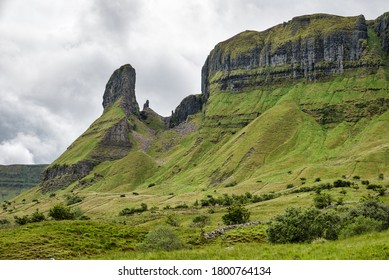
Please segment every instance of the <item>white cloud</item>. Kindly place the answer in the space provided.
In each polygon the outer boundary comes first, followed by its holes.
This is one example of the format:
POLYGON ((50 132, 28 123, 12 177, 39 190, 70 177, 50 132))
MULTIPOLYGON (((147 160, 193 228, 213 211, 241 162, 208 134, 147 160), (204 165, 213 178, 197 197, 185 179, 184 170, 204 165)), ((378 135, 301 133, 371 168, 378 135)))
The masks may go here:
POLYGON ((247 29, 263 30, 298 15, 322 12, 343 15, 365 14, 368 19, 372 19, 389 10, 389 2, 385 0, 347 0, 343 1, 335 0, 324 1, 318 0, 185 0, 111 0, 65 0, 49 1, 45 0, 13 1, 0 0, 0 161, 9 163, 32 162, 37 163, 50 162, 60 155, 102 112, 102 97, 106 83, 114 70, 126 63, 132 64, 137 72, 136 94, 140 107, 148 98, 153 109, 166 117, 186 95, 200 92, 200 82, 201 68, 208 54, 217 43, 247 29))
POLYGON ((15 163, 28 164, 33 164, 34 162, 34 156, 22 143, 12 140, 11 141, 7 141, 0 143, 0 164, 11 164, 15 163))

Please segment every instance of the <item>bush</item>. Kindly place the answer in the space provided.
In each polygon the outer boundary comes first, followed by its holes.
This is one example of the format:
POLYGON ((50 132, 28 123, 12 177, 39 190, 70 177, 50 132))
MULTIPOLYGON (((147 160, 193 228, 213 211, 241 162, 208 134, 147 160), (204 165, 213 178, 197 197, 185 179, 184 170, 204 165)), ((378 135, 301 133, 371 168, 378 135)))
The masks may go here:
POLYGON ((182 204, 180 204, 174 207, 176 209, 186 209, 190 207, 186 204, 184 203, 182 204))
POLYGON ((328 194, 324 193, 323 194, 319 193, 321 194, 317 194, 314 199, 314 206, 319 209, 322 209, 330 205, 331 205, 332 201, 332 197, 328 194))
POLYGON ((40 212, 38 211, 40 210, 36 210, 32 215, 30 221, 34 223, 35 222, 40 222, 45 220, 46 219, 44 214, 40 212))
POLYGON ((374 219, 362 216, 358 216, 351 222, 346 225, 342 230, 340 234, 341 238, 345 238, 370 232, 380 230, 382 227, 382 222, 379 221, 374 219))
POLYGON ((199 215, 201 216, 196 216, 192 221, 191 227, 195 227, 202 228, 206 225, 210 223, 210 219, 209 216, 203 215, 199 215))
POLYGON ((359 207, 357 211, 359 211, 361 215, 365 217, 374 219, 382 222, 383 230, 389 228, 389 205, 383 203, 373 199, 371 200, 367 200, 359 207))
POLYGON ((143 243, 140 245, 141 249, 148 251, 160 250, 161 251, 171 251, 181 249, 183 246, 181 240, 176 235, 170 227, 162 226, 148 233, 145 238, 143 243))
POLYGON ((123 209, 119 212, 119 216, 125 216, 132 215, 136 213, 141 213, 147 211, 148 207, 147 204, 143 203, 142 202, 140 208, 125 208, 123 209))
POLYGON ((68 207, 61 204, 58 204, 49 210, 49 213, 47 214, 55 220, 70 220, 75 219, 75 213, 68 207))
POLYGON ((341 226, 341 218, 333 212, 321 213, 317 208, 311 208, 304 211, 300 208, 287 208, 284 214, 277 216, 270 221, 267 233, 269 241, 273 243, 295 243, 310 242, 316 239, 321 238, 332 240, 337 239, 341 226))
POLYGON ((240 224, 248 222, 250 217, 250 212, 245 208, 240 205, 233 205, 235 206, 230 206, 228 209, 228 213, 223 216, 222 217, 223 223, 226 225, 240 224))
POLYGON ((83 199, 80 197, 76 195, 71 195, 73 196, 68 196, 67 199, 66 204, 67 206, 75 204, 81 202, 83 199))
POLYGON ((15 222, 20 225, 24 225, 30 222, 30 219, 28 215, 26 215, 22 217, 14 216, 14 218, 15 222))
POLYGON ((168 215, 166 220, 166 224, 167 224, 174 227, 179 227, 179 221, 176 217, 175 215, 168 215))

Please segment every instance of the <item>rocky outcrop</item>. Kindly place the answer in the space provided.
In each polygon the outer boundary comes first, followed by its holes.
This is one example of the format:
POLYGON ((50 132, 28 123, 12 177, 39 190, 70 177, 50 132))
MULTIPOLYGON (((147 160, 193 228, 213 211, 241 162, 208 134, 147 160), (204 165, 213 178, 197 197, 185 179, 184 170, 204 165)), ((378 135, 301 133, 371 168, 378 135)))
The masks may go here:
POLYGON ((46 169, 42 174, 40 185, 42 193, 51 192, 66 188, 71 183, 81 179, 90 173, 96 164, 94 161, 84 160, 72 165, 63 164, 63 165, 55 164, 46 169))
MULTIPOLYGON (((139 107, 135 95, 135 69, 128 64, 121 67, 114 72, 107 83, 103 98, 104 113, 114 104, 122 109, 126 115, 114 121, 110 120, 98 121, 93 124, 78 140, 88 137, 91 145, 95 145, 93 149, 81 159, 77 162, 65 163, 69 161, 65 161, 58 160, 61 164, 58 163, 51 165, 44 171, 40 184, 42 192, 54 191, 65 188, 76 181, 80 180, 91 172, 93 168, 102 162, 112 160, 116 160, 125 157, 133 146, 130 140, 130 135, 134 127, 130 124, 130 120, 134 118, 140 118, 139 107), (97 141, 97 144, 92 143, 97 141)), ((78 148, 72 145, 67 149, 70 151, 78 148)), ((87 140, 79 140, 81 142, 87 140)))
POLYGON ((135 85, 136 75, 135 70, 130 64, 126 64, 121 67, 115 71, 111 76, 107 84, 103 97, 103 104, 104 110, 113 104, 121 98, 119 106, 123 109, 128 118, 131 115, 139 116, 139 106, 136 100, 135 91, 135 85))
POLYGON ((389 53, 389 11, 381 16, 376 19, 373 24, 374 28, 374 29, 376 33, 380 39, 381 43, 381 47, 387 56, 389 53))
POLYGON ((174 127, 186 121, 188 116, 194 114, 195 114, 201 111, 203 103, 203 97, 200 95, 189 95, 181 101, 181 102, 177 107, 170 118, 169 123, 169 127, 174 127))
MULTIPOLYGON (((368 59, 364 59, 369 51, 367 42, 368 38, 368 30, 364 16, 350 17, 342 17, 322 14, 297 17, 288 22, 262 32, 246 31, 237 35, 226 41, 219 43, 210 53, 202 69, 202 92, 206 100, 211 91, 234 91, 239 92, 245 88, 256 87, 278 83, 282 83, 302 79, 313 81, 321 78, 340 74, 349 69, 354 69, 360 67, 377 67, 379 62, 375 63, 368 59)), ((385 17, 380 22, 378 29, 386 29, 385 17)))

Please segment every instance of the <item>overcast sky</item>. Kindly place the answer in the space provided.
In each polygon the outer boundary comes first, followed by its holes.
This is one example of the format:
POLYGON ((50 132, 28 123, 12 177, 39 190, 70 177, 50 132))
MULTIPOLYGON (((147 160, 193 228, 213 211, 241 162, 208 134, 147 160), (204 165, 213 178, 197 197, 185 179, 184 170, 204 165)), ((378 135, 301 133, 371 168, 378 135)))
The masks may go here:
POLYGON ((33 163, 50 163, 62 153, 103 111, 101 103, 105 85, 113 71, 124 64, 130 63, 137 71, 136 94, 141 109, 146 99, 150 99, 150 106, 163 116, 167 116, 185 96, 200 92, 201 68, 208 54, 217 43, 245 30, 263 30, 299 15, 317 13, 328 13, 346 16, 364 14, 367 19, 374 19, 389 10, 389 1, 361 0, 294 0, 290 1, 276 0, 105 0, 0 0, 0 164, 33 163))

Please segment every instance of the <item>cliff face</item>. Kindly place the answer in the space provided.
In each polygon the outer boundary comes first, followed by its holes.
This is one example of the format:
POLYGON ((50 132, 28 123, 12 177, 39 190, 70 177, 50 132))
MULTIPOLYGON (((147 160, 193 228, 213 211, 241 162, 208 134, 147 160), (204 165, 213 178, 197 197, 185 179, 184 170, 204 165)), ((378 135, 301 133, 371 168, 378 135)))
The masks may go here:
MULTIPOLYGON (((300 165, 307 159, 295 157, 303 153, 311 153, 314 163, 328 160, 320 156, 333 154, 335 159, 342 150, 345 158, 349 158, 350 143, 359 143, 360 138, 347 142, 350 135, 357 135, 372 122, 385 128, 386 121, 385 117, 389 108, 387 59, 385 55, 389 54, 389 13, 373 21, 365 21, 364 16, 344 17, 320 14, 298 17, 262 32, 246 31, 216 45, 207 58, 202 70, 202 94, 189 96, 182 100, 170 117, 164 119, 151 109, 148 100, 140 112, 135 95, 135 69, 128 63, 114 72, 107 83, 103 98, 104 113, 91 127, 72 144, 64 154, 45 170, 40 184, 43 192, 53 191, 71 186, 77 187, 98 183, 109 189, 121 184, 137 186, 145 182, 175 182, 176 175, 188 182, 218 184, 235 178, 246 179, 269 162, 276 161, 280 155, 300 165), (202 111, 202 118, 187 118, 202 111), (312 144, 321 146, 314 146, 307 152, 307 147, 312 144), (126 178, 115 178, 120 175, 126 174, 126 178), (303 139, 317 139, 306 143, 303 139), (185 143, 181 146, 180 141, 185 138, 185 143)), ((381 142, 388 143, 384 135, 373 140, 377 142, 377 150, 381 151, 381 142)), ((365 135, 379 135, 378 129, 365 135)))
MULTIPOLYGON (((380 60, 367 59, 368 51, 367 45, 368 35, 368 28, 364 16, 350 17, 343 17, 321 14, 294 18, 290 21, 279 25, 262 32, 246 31, 237 35, 226 41, 220 43, 212 50, 205 63, 202 70, 202 91, 207 99, 211 91, 240 91, 245 88, 301 79, 314 80, 339 74, 350 68, 367 67, 375 67, 380 64, 380 60)), ((377 30, 387 30, 385 16, 377 26, 377 30)), ((384 45, 387 39, 383 34, 382 39, 384 45)))
POLYGON ((181 101, 181 102, 177 107, 173 113, 172 111, 172 115, 169 122, 169 127, 173 127, 177 125, 186 121, 188 116, 194 114, 195 114, 201 111, 203 103, 203 99, 201 95, 189 95, 181 101))
POLYGON ((389 12, 388 12, 379 17, 373 23, 375 33, 376 32, 380 39, 382 48, 386 54, 387 56, 389 53, 389 12))

